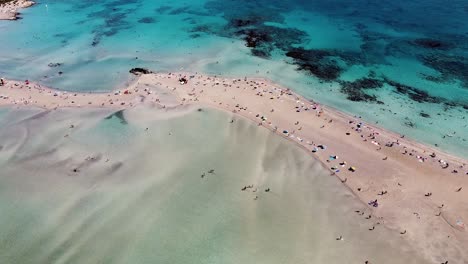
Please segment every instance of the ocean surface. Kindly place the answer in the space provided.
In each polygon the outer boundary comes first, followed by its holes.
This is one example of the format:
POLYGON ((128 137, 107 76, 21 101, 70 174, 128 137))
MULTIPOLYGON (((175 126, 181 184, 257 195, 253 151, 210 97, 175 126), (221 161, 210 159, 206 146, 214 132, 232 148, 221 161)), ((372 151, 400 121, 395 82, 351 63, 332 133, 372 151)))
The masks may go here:
POLYGON ((468 2, 464 0, 441 1, 437 0, 392 1, 344 0, 287 1, 273 0, 204 0, 182 1, 120 0, 42 0, 35 6, 23 11, 22 20, 0 22, 0 74, 12 78, 35 80, 58 89, 86 91, 100 91, 123 87, 130 78, 128 71, 133 67, 145 67, 158 71, 173 71, 182 70, 230 76, 263 76, 285 85, 305 96, 352 114, 396 132, 466 158, 468 153, 468 2))
POLYGON ((121 264, 132 263, 266 263, 270 264, 297 263, 363 263, 368 260, 372 263, 425 263, 401 237, 398 230, 388 230, 382 225, 376 225, 374 232, 368 230, 378 219, 367 220, 353 211, 367 208, 336 178, 332 176, 308 153, 268 130, 259 128, 248 120, 235 117, 230 114, 213 110, 168 113, 153 109, 139 108, 113 113, 108 110, 86 109, 65 109, 54 111, 31 109, 0 109, 0 235, 0 264, 79 263, 121 264), (254 185, 243 191, 243 186, 254 185))

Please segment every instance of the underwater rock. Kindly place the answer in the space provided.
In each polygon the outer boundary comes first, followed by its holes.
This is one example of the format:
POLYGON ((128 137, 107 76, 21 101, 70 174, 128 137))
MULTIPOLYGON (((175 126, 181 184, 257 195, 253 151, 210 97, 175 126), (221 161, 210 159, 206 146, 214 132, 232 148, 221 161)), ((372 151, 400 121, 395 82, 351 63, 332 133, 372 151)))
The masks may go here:
POLYGON ((152 73, 153 72, 145 68, 140 68, 136 67, 138 68, 132 68, 129 72, 135 75, 148 74, 152 73))
POLYGON ((48 67, 52 67, 52 68, 61 66, 63 64, 61 63, 50 63, 49 62, 48 67))
POLYGON ((422 112, 421 112, 418 114, 422 117, 426 118, 430 118, 430 115, 426 113, 422 112))

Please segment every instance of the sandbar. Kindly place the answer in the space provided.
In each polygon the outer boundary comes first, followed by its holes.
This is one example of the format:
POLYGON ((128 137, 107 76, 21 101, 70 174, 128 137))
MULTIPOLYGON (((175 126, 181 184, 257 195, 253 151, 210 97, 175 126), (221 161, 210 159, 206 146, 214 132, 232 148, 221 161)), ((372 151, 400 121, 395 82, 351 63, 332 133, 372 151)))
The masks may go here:
POLYGON ((400 235, 427 259, 436 262, 458 263, 468 259, 468 240, 466 223, 468 223, 468 169, 466 158, 455 156, 417 142, 406 137, 369 124, 362 120, 298 95, 289 89, 261 78, 230 78, 183 72, 173 73, 158 72, 139 75, 129 86, 122 89, 104 93, 91 93, 69 92, 52 89, 33 82, 6 80, 0 88, 0 106, 19 108, 33 106, 51 110, 66 107, 100 107, 120 110, 135 107, 141 104, 148 104, 161 109, 173 109, 190 106, 195 109, 213 108, 234 113, 238 116, 252 120, 261 127, 288 139, 318 160, 330 171, 330 177, 336 177, 372 211, 372 223, 369 227, 369 232, 384 225, 400 235))

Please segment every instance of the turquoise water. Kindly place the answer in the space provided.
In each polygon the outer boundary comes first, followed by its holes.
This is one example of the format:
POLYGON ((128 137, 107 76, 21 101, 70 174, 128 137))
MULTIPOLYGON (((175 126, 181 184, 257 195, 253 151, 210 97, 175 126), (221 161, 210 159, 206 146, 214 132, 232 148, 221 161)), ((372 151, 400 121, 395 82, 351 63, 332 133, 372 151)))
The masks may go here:
POLYGON ((30 109, 8 111, 0 120, 9 126, 0 126, 0 167, 0 264, 75 263, 268 263, 363 263, 366 259, 373 263, 425 263, 411 247, 401 239, 399 232, 379 225, 371 233, 368 229, 378 220, 367 220, 353 211, 367 208, 336 178, 331 177, 321 164, 295 145, 265 129, 260 129, 252 122, 216 111, 195 112, 167 119, 167 114, 150 109, 133 109, 117 115, 104 110, 65 109, 51 112, 30 109), (259 190, 249 189, 241 192, 242 187, 251 184, 259 190), (344 241, 335 240, 343 235, 344 241))
POLYGON ((468 157, 468 75, 468 30, 466 1, 403 1, 381 2, 332 0, 328 1, 241 1, 201 0, 187 2, 181 1, 118 0, 92 1, 65 1, 49 0, 23 11, 23 19, 15 22, 0 22, 0 74, 14 78, 35 80, 59 89, 88 91, 107 90, 124 85, 130 78, 128 70, 135 66, 167 71, 184 70, 231 76, 263 76, 287 86, 304 95, 392 130, 464 157, 468 157), (64 63, 58 67, 49 67, 48 63, 64 63))

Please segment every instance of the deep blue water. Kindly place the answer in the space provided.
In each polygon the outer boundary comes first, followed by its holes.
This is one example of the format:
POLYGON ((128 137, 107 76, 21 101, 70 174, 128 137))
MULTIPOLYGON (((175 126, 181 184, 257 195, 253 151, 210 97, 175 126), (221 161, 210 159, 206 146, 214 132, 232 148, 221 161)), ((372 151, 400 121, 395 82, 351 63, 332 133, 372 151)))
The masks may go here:
POLYGON ((333 0, 307 1, 303 0, 287 1, 223 1, 217 0, 175 1, 121 0, 88 1, 76 0, 63 1, 49 0, 24 11, 23 20, 12 22, 0 22, 0 74, 15 78, 36 80, 59 89, 76 90, 107 90, 124 85, 129 78, 128 70, 133 67, 146 67, 156 70, 186 70, 237 76, 264 76, 287 86, 306 96, 361 117, 370 122, 377 122, 384 127, 465 157, 468 155, 468 1, 343 1, 333 0), (49 67, 48 63, 63 63, 58 67, 49 67))

